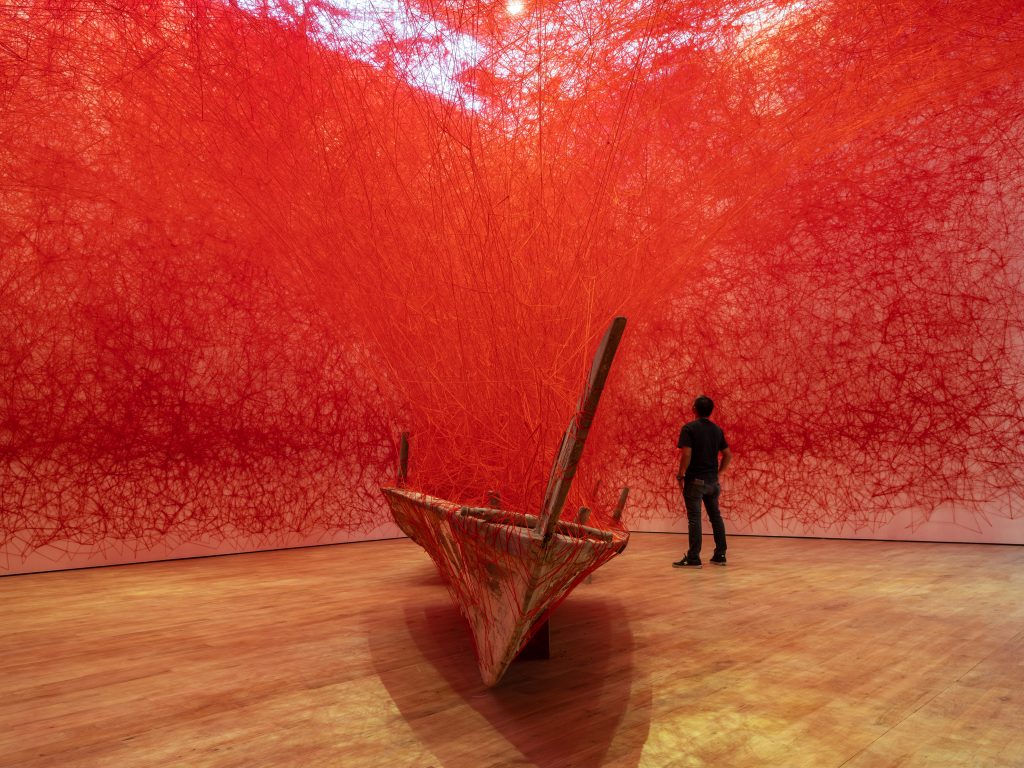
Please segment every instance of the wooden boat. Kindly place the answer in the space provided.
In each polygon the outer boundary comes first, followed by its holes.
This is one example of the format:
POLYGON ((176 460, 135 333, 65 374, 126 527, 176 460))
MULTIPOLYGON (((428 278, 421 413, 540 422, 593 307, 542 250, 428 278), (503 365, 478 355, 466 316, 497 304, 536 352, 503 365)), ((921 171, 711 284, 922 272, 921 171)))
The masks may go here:
MULTIPOLYGON (((623 489, 609 530, 588 526, 583 510, 575 523, 559 519, 626 321, 620 317, 613 320, 596 353, 586 387, 563 439, 550 476, 541 515, 535 515, 459 504, 400 487, 382 488, 398 527, 429 553, 448 585, 455 604, 468 621, 473 634, 482 680, 488 687, 496 684, 533 635, 546 626, 546 619, 578 583, 625 548, 630 534, 619 522, 628 489, 623 489)), ((407 445, 403 440, 402 456, 407 458, 407 445)), ((406 473, 402 464, 400 482, 406 473)))

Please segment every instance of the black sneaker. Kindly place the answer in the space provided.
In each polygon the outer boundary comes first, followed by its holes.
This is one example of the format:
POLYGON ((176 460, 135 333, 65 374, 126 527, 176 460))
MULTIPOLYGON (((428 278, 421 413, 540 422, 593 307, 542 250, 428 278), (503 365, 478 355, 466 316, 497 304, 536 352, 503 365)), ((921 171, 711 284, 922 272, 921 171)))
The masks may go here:
POLYGON ((727 565, 727 561, 725 555, 715 554, 710 560, 711 563, 718 565, 723 566, 727 565))
POLYGON ((701 562, 690 559, 689 556, 685 556, 682 560, 672 563, 673 568, 702 568, 701 562))

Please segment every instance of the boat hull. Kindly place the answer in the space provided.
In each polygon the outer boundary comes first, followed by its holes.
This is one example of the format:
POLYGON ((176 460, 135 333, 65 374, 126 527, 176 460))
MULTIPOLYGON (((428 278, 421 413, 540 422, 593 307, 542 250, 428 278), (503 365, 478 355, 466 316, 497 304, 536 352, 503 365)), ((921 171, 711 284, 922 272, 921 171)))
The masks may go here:
POLYGON ((427 551, 446 582, 453 600, 471 627, 482 679, 486 686, 496 685, 512 662, 549 615, 584 578, 624 549, 630 533, 622 528, 606 530, 561 521, 547 538, 536 530, 536 517, 497 510, 464 506, 425 494, 397 488, 382 488, 397 524, 409 537, 427 551))

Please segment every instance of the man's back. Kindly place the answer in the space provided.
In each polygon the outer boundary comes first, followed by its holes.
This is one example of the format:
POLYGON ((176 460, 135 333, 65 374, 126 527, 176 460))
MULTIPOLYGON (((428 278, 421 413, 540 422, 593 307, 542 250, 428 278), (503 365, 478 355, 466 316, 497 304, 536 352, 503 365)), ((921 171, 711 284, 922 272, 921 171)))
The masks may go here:
POLYGON ((728 448, 722 429, 706 417, 702 417, 683 426, 679 438, 677 447, 682 448, 687 447, 691 448, 691 457, 685 473, 686 479, 717 479, 719 466, 718 453, 728 448))

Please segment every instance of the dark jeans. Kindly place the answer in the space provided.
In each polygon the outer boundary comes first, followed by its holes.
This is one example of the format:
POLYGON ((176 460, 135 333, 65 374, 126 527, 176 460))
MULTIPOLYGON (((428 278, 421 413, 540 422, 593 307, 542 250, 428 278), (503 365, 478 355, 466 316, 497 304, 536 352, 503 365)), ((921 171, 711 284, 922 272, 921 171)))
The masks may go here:
POLYGON ((683 494, 687 512, 689 545, 688 558, 699 562, 702 543, 701 503, 703 502, 709 520, 711 524, 714 538, 716 555, 725 555, 727 549, 725 528, 721 516, 719 505, 721 487, 717 480, 706 480, 694 479, 684 481, 683 494))

